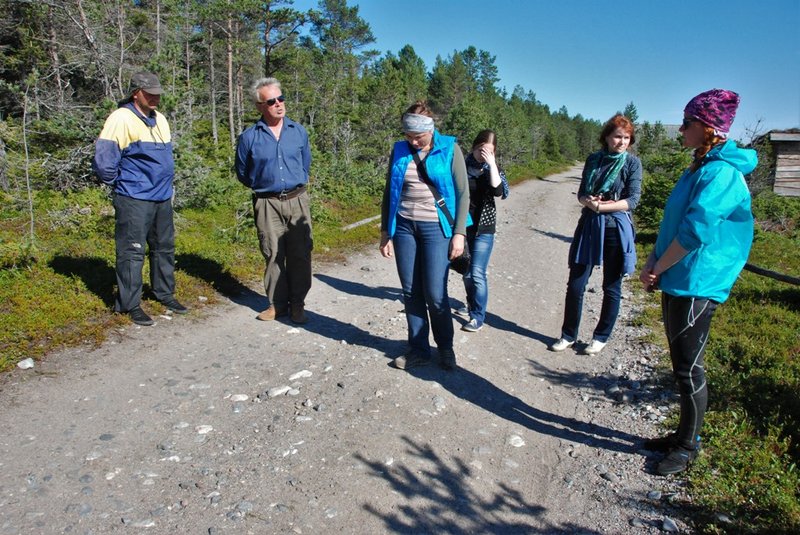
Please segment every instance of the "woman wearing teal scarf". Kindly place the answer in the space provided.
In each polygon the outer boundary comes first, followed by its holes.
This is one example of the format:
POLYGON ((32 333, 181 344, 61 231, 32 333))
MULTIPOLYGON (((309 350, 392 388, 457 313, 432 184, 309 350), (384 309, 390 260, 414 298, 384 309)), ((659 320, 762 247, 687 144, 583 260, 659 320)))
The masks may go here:
POLYGON ((587 158, 577 199, 584 206, 570 247, 569 262, 570 271, 565 302, 565 311, 560 338, 548 348, 553 351, 562 351, 574 345, 579 330, 584 292, 593 268, 599 265, 603 265, 603 301, 599 321, 593 332, 592 341, 583 349, 586 354, 599 353, 607 343, 617 319, 621 297, 621 284, 624 275, 634 272, 636 260, 631 213, 638 203, 641 192, 642 169, 640 160, 626 151, 635 142, 634 124, 628 119, 618 113, 605 124, 600 136, 603 149, 592 154, 587 158))

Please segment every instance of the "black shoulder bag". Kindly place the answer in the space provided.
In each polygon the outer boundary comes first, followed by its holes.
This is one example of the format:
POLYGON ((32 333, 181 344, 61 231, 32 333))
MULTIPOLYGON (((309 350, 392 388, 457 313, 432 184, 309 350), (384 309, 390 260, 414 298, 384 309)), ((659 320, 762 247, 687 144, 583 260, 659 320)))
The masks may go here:
MULTIPOLYGON (((442 211, 451 227, 454 228, 455 221, 447 206, 445 201, 430 179, 427 173, 424 162, 416 151, 412 148, 412 152, 419 176, 432 192, 435 202, 442 211)), ((462 275, 468 272, 470 267, 471 257, 465 237, 463 253, 460 256, 450 261, 450 268, 462 275)))

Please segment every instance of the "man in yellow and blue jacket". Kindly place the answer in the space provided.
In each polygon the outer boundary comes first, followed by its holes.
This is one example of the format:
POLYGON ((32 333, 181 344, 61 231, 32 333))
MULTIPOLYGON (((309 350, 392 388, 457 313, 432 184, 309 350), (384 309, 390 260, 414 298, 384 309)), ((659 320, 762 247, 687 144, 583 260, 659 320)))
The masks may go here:
POLYGON ((174 265, 175 261, 174 230, 172 204, 174 169, 170 128, 165 117, 156 110, 163 90, 156 74, 142 72, 133 75, 128 96, 107 119, 96 145, 93 169, 102 182, 112 187, 116 221, 115 230, 117 294, 114 311, 127 314, 134 323, 145 326, 154 325, 153 319, 142 310, 140 305, 143 285, 142 274, 146 244, 149 250, 151 288, 156 298, 168 309, 181 315, 189 310, 175 299, 174 265))

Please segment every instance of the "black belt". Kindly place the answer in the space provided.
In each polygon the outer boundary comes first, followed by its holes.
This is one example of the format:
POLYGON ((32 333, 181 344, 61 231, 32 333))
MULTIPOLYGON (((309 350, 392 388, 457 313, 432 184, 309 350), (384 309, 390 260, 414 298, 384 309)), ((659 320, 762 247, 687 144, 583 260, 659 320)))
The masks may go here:
POLYGON ((306 191, 306 185, 303 184, 293 189, 287 191, 275 192, 253 192, 253 195, 258 198, 273 198, 281 200, 287 200, 292 199, 298 196, 306 191))

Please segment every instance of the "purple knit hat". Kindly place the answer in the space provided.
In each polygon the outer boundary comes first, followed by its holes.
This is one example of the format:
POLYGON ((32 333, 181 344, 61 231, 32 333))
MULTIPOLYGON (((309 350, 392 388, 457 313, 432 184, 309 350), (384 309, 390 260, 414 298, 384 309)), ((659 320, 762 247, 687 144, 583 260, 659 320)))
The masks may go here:
POLYGON ((733 91, 721 89, 712 89, 696 96, 689 101, 684 110, 685 114, 698 120, 715 129, 716 133, 722 137, 727 137, 734 119, 736 111, 740 101, 739 95, 733 91))

